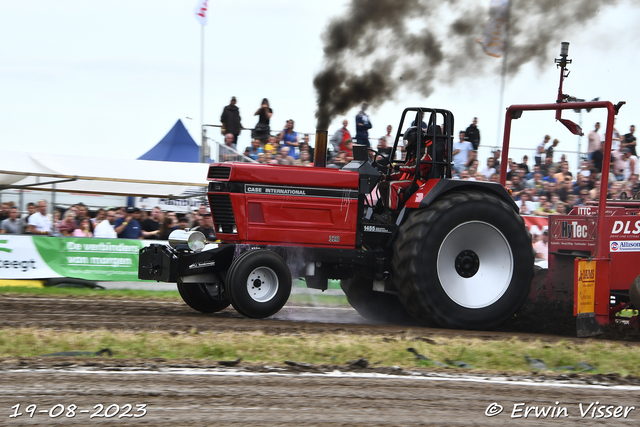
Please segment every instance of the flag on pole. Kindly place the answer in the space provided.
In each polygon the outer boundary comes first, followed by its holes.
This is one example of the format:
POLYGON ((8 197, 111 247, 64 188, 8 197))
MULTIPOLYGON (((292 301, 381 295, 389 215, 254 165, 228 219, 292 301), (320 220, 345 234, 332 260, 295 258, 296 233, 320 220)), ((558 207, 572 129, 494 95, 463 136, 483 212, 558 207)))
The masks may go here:
POLYGON ((195 17, 202 26, 206 26, 207 24, 207 16, 208 4, 208 0, 198 0, 194 11, 195 13, 195 17))
POLYGON ((491 0, 489 12, 490 15, 489 20, 484 30, 482 37, 477 40, 483 47, 486 54, 496 57, 500 57, 504 51, 506 26, 507 26, 509 4, 510 0, 491 0))

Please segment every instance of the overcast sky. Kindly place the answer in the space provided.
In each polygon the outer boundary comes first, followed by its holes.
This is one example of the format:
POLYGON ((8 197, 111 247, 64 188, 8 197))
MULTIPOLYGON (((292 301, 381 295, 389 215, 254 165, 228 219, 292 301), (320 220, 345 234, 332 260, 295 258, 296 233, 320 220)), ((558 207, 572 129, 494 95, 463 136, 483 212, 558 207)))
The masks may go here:
MULTIPOLYGON (((200 71, 201 27, 194 17, 195 0, 23 1, 0 1, 0 96, 1 100, 0 137, 3 149, 135 159, 153 147, 170 129, 181 118, 194 138, 199 143, 200 113, 200 71)), ((218 124, 223 107, 236 95, 245 127, 252 127, 258 120, 253 115, 263 97, 269 98, 273 109, 272 130, 281 128, 287 119, 294 118, 298 132, 315 132, 315 94, 312 77, 323 67, 322 33, 330 20, 344 13, 350 1, 239 0, 235 2, 210 0, 209 23, 205 28, 205 85, 204 122, 218 124)), ((552 59, 558 57, 560 41, 570 41, 571 74, 565 85, 565 93, 588 99, 598 96, 603 100, 628 101, 618 117, 617 128, 626 133, 630 125, 640 121, 640 94, 637 41, 640 36, 640 7, 620 6, 603 8, 596 19, 555 41, 542 68, 529 64, 507 82, 504 105, 556 101, 558 74, 552 59)), ((436 81, 434 94, 425 100, 409 87, 399 92, 394 101, 372 106, 370 136, 381 136, 389 123, 395 128, 404 106, 448 108, 456 115, 456 128, 464 129, 478 115, 483 147, 496 145, 498 130, 500 75, 462 78, 451 84, 436 81)), ((515 123, 515 146, 534 148, 546 132, 562 141, 558 149, 577 150, 577 139, 553 121, 553 113, 532 113, 515 123)), ((583 114, 583 129, 590 130, 596 120, 605 121, 604 113, 583 114)), ((356 108, 346 114, 352 131, 356 108)), ((489 0, 468 0, 469 4, 489 5, 489 0)), ((248 144, 248 130, 241 135, 240 146, 248 144)), ((341 117, 331 123, 330 132, 340 127, 341 117)), ((567 113, 567 118, 578 121, 578 114, 567 113)))

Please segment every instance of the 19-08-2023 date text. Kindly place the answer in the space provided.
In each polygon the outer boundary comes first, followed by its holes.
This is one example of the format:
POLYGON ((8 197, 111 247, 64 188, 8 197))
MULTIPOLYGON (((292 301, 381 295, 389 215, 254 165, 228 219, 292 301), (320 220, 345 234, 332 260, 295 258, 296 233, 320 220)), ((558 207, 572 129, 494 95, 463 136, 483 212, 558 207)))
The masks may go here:
POLYGON ((147 413, 147 404, 130 404, 128 403, 121 406, 117 404, 103 405, 105 404, 96 404, 90 409, 83 409, 74 404, 65 405, 61 404, 56 404, 49 407, 40 407, 44 409, 38 409, 38 405, 34 404, 27 405, 24 409, 24 414, 21 410, 21 404, 17 404, 11 407, 12 413, 8 418, 17 418, 27 414, 31 418, 41 414, 50 418, 56 418, 60 417, 73 418, 79 415, 87 415, 89 419, 96 418, 139 418, 144 417, 147 413))

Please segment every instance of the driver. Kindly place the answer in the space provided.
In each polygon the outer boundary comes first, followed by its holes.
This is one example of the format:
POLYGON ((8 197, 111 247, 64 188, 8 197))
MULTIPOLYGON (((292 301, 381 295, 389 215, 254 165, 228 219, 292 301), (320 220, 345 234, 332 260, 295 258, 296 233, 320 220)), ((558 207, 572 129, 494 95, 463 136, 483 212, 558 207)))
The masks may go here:
MULTIPOLYGON (((406 131, 404 140, 406 152, 406 161, 404 164, 386 165, 390 172, 388 176, 383 174, 381 180, 378 184, 378 188, 381 202, 384 208, 383 214, 373 214, 373 219, 378 222, 385 223, 391 223, 393 220, 392 211, 396 210, 400 204, 407 200, 404 197, 404 191, 413 181, 416 170, 416 159, 423 161, 430 161, 431 157, 427 152, 426 148, 430 146, 432 141, 426 139, 426 134, 424 130, 420 133, 422 137, 418 137, 418 131, 416 126, 412 126, 406 131), (419 138, 421 140, 419 154, 417 147, 419 138)), ((431 167, 431 163, 421 163, 418 171, 419 175, 418 180, 426 180, 431 167)))

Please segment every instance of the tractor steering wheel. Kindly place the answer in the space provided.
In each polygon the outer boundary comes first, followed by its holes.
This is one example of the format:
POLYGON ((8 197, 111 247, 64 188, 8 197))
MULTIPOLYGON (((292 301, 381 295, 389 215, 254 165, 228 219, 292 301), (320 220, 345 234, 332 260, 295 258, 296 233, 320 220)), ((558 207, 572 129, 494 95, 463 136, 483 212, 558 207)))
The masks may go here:
MULTIPOLYGON (((368 148, 368 151, 373 152, 377 157, 378 155, 383 158, 387 160, 387 165, 391 165, 391 161, 390 159, 391 155, 387 156, 371 148, 368 148)), ((386 166, 386 170, 383 174, 383 172, 380 173, 383 175, 388 179, 390 177, 391 173, 391 169, 387 167, 386 166)), ((379 165, 378 164, 374 157, 372 164, 372 166, 376 167, 379 165)))

